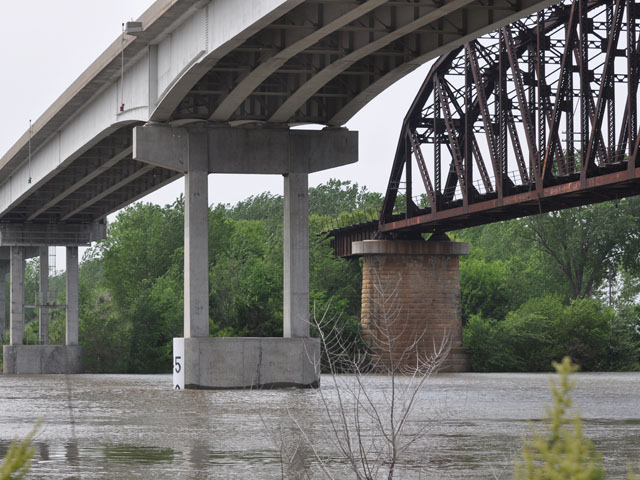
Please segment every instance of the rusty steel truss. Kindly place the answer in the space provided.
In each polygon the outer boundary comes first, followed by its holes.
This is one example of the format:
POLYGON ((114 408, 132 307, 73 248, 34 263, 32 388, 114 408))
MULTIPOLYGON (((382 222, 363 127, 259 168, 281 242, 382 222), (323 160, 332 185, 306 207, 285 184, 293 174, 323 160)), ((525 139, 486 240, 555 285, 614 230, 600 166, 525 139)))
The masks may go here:
MULTIPOLYGON (((444 232, 487 223, 640 194, 640 173, 637 95, 640 63, 639 19, 640 5, 631 0, 576 0, 563 2, 460 47, 439 58, 432 67, 404 121, 380 217, 375 235, 385 237, 409 237, 428 232, 444 232)), ((346 227, 333 233, 338 255, 350 255, 349 237, 358 230, 346 227)))

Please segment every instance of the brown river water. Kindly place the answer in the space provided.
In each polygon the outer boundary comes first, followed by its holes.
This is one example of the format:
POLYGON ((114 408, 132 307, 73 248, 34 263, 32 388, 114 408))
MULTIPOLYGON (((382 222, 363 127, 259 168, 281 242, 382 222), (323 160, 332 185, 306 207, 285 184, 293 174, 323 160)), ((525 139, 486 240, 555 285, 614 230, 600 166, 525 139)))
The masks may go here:
MULTIPOLYGON (((337 478, 351 478, 331 441, 331 428, 323 405, 336 401, 338 392, 326 376, 321 391, 288 389, 267 391, 172 391, 170 375, 0 376, 0 455, 4 454, 13 436, 25 436, 39 418, 44 422, 34 441, 35 453, 30 479, 281 479, 280 444, 292 444, 302 437, 298 425, 337 478)), ((469 374, 441 374, 427 380, 411 417, 412 424, 427 426, 425 433, 411 446, 396 478, 445 479, 475 479, 510 478, 521 441, 545 414, 544 407, 550 403, 549 374, 469 374)), ((608 477, 624 479, 629 465, 640 463, 640 373, 588 374, 578 374, 573 399, 584 420, 584 431, 602 453, 608 477)), ((367 388, 374 399, 389 396, 389 378, 378 376, 367 378, 367 388)), ((301 449, 299 455, 309 461, 311 449, 301 449)), ((325 478, 316 470, 311 478, 325 478)))

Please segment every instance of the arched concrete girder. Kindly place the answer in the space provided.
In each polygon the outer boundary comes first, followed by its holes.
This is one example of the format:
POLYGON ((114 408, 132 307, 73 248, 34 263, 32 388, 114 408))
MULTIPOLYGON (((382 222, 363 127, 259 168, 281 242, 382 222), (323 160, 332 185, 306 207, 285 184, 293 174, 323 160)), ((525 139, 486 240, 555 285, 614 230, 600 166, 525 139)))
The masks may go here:
MULTIPOLYGON (((172 84, 167 87, 164 92, 160 92, 155 108, 149 117, 149 121, 156 122, 164 122, 169 120, 172 114, 188 92, 196 85, 199 80, 223 58, 253 35, 289 11, 301 4, 306 0, 284 0, 278 7, 268 10, 270 12, 265 15, 245 29, 220 45, 207 54, 204 50, 186 66, 183 71, 172 84)), ((224 0, 218 3, 218 8, 222 7, 225 2, 229 8, 238 8, 236 0, 224 0)))
POLYGON ((114 124, 103 130, 75 149, 73 153, 62 159, 59 155, 59 147, 41 150, 33 153, 31 162, 27 159, 15 167, 13 175, 5 181, 11 184, 11 188, 4 190, 5 198, 0 198, 0 203, 4 203, 2 210, 2 217, 6 216, 12 212, 16 206, 20 205, 31 198, 35 199, 40 191, 48 185, 59 174, 101 142, 109 138, 124 127, 136 125, 135 120, 114 124), (50 169, 43 166, 55 164, 56 168, 50 169), (26 180, 31 177, 31 184, 26 180))
POLYGON ((282 123, 294 118, 297 111, 324 87, 356 63, 386 46, 415 31, 430 25, 452 14, 459 14, 464 17, 467 34, 456 38, 442 45, 438 45, 436 39, 432 39, 432 45, 424 45, 419 49, 428 53, 420 55, 388 72, 359 92, 341 109, 327 121, 328 126, 342 126, 370 101, 394 83, 423 64, 467 42, 555 3, 548 0, 540 2, 536 0, 523 2, 522 9, 509 15, 499 11, 494 15, 494 21, 489 24, 485 23, 482 15, 474 16, 473 12, 478 10, 475 0, 453 0, 407 24, 336 61, 313 76, 289 97, 271 117, 269 122, 282 123))
POLYGON ((254 91, 268 78, 288 61, 323 38, 386 3, 389 0, 369 0, 355 8, 345 8, 345 12, 310 34, 305 36, 266 60, 245 76, 221 102, 209 119, 211 121, 228 121, 233 114, 246 98, 254 91))
POLYGON ((49 222, 54 221, 74 223, 78 221, 94 221, 103 218, 105 209, 107 214, 117 210, 154 189, 158 188, 179 176, 172 172, 165 171, 136 162, 132 159, 132 129, 144 121, 128 120, 118 122, 105 129, 50 171, 36 183, 31 185, 27 193, 17 198, 12 206, 4 211, 3 216, 10 221, 21 219, 28 222, 49 222), (91 207, 99 203, 101 207, 100 212, 92 212, 91 207))
POLYGON ((441 18, 474 2, 476 0, 453 0, 439 7, 435 7, 414 21, 410 22, 350 53, 332 63, 313 76, 289 97, 271 117, 269 121, 275 123, 283 123, 290 119, 309 99, 328 83, 357 62, 409 34, 441 18))
POLYGON ((360 92, 328 121, 326 125, 335 126, 341 126, 351 119, 355 114, 378 95, 399 80, 427 62, 467 43, 482 35, 486 34, 549 6, 557 2, 547 0, 543 3, 537 2, 526 2, 531 4, 526 8, 462 37, 455 41, 431 50, 426 54, 416 57, 413 61, 405 63, 385 74, 360 92))
POLYGON ((554 3, 548 0, 525 0, 517 5, 498 0, 488 4, 474 0, 458 0, 411 3, 369 0, 356 5, 337 3, 312 2, 307 0, 251 37, 226 56, 221 52, 215 52, 215 61, 205 59, 193 65, 184 75, 186 88, 176 89, 174 101, 165 104, 166 109, 152 119, 175 120, 196 118, 239 125, 245 123, 291 125, 314 123, 336 126, 342 125, 369 101, 390 85, 425 62, 480 35, 554 3))

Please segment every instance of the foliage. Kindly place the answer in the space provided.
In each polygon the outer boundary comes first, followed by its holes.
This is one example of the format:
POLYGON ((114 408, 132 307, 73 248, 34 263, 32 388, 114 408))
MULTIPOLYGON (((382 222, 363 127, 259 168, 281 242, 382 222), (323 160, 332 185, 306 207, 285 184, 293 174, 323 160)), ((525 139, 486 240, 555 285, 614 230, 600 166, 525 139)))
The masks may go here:
MULTIPOLYGON (((640 336, 634 330, 639 318, 640 268, 638 264, 640 204, 637 198, 525 219, 486 225, 456 232, 454 239, 471 243, 472 255, 461 260, 461 294, 465 344, 472 350, 474 369, 481 371, 546 371, 550 362, 570 353, 586 369, 640 369, 640 336), (555 257, 572 266, 574 286, 555 257), (575 295, 578 273, 582 272, 581 294, 575 295), (608 300, 616 314, 599 303, 595 299, 608 300)), ((170 206, 135 204, 121 211, 109 228, 108 237, 87 252, 80 266, 80 338, 89 372, 162 372, 169 368, 173 337, 183 335, 183 244, 184 200, 180 198, 170 206)), ((282 269, 283 197, 265 192, 235 204, 209 208, 210 331, 217 336, 280 336, 282 332, 282 269)), ((332 180, 309 190, 310 220, 310 298, 315 311, 332 310, 349 345, 360 335, 361 266, 358 260, 334 259, 329 239, 315 235, 327 227, 376 217, 383 197, 349 181, 332 180)), ((51 310, 50 343, 64 343, 64 310, 51 310)), ((27 262, 26 279, 27 302, 37 294, 38 260, 27 262)), ((27 310, 26 343, 38 343, 38 326, 36 310, 27 310)), ((64 305, 64 273, 50 279, 51 290, 59 293, 52 300, 64 305)))
MULTIPOLYGON (((80 268, 80 341, 84 346, 86 366, 92 372, 161 372, 169 368, 173 337, 183 335, 183 237, 184 203, 182 197, 173 204, 162 207, 148 204, 136 204, 121 211, 109 228, 108 237, 86 253, 80 268)), ((282 196, 265 193, 248 199, 233 206, 217 205, 209 210, 210 328, 214 336, 282 336, 282 241, 282 196)), ((361 274, 358 263, 334 259, 328 240, 316 236, 319 215, 311 215, 310 292, 312 301, 321 309, 330 304, 353 336, 359 331, 360 290, 361 274)), ((353 209, 379 197, 349 182, 331 181, 328 185, 310 189, 310 200, 319 210, 336 211, 337 207, 331 205, 332 194, 341 206, 353 209)), ((64 324, 52 318, 51 333, 53 339, 64 324)))
POLYGON ((361 187, 356 183, 334 179, 330 179, 327 183, 309 189, 309 210, 310 214, 314 214, 327 216, 335 218, 346 212, 352 212, 358 210, 379 210, 382 204, 382 197, 379 193, 373 192, 369 192, 366 187, 361 187))
POLYGON ((554 367, 560 376, 558 384, 552 379, 551 386, 553 404, 547 411, 546 428, 544 433, 534 431, 531 439, 523 442, 521 457, 516 463, 515 480, 537 479, 560 480, 572 479, 579 480, 596 480, 605 478, 600 456, 596 453, 592 443, 582 435, 582 422, 579 415, 570 420, 567 413, 573 404, 569 395, 576 383, 569 378, 571 373, 576 371, 577 367, 573 365, 569 357, 565 357, 561 363, 554 363, 554 367))
POLYGON ((573 356, 587 370, 602 368, 610 351, 609 344, 616 341, 617 337, 611 335, 611 326, 615 318, 613 311, 602 306, 600 302, 594 299, 575 300, 569 305, 563 305, 560 296, 547 296, 529 300, 518 309, 509 313, 503 321, 488 319, 478 316, 472 316, 463 331, 463 343, 471 351, 473 371, 548 371, 550 360, 558 360, 567 355, 573 356))
POLYGON ((640 222, 637 215, 640 210, 640 201, 637 197, 614 202, 607 202, 586 207, 579 207, 531 217, 522 221, 522 235, 538 246, 549 258, 553 264, 562 274, 569 286, 572 299, 589 297, 599 288, 611 272, 616 272, 622 266, 637 271, 640 267, 639 247, 640 233, 640 222))
POLYGON ((503 319, 511 308, 510 301, 508 275, 504 262, 498 261, 490 262, 477 258, 472 258, 460 263, 462 319, 464 324, 472 314, 481 316, 485 318, 503 319))
POLYGON ((39 428, 41 422, 38 422, 24 440, 20 441, 16 439, 12 442, 6 455, 0 466, 0 480, 19 480, 24 478, 28 473, 31 466, 31 460, 34 454, 34 450, 30 445, 39 428))

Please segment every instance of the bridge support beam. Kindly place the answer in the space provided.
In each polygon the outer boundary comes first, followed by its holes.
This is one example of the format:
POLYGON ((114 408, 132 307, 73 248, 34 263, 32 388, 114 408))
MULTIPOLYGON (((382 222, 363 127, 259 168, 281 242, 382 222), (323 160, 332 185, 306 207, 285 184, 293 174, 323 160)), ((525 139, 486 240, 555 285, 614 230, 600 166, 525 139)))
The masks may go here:
POLYGON ((152 124, 134 128, 133 159, 185 173, 185 338, 174 338, 174 388, 256 388, 279 386, 316 387, 319 383, 320 345, 318 339, 309 339, 309 258, 308 173, 356 162, 358 134, 344 129, 330 129, 319 131, 292 130, 285 128, 234 128, 218 125, 200 125, 176 127, 152 124), (284 176, 284 258, 283 329, 285 338, 209 338, 208 316, 207 173, 275 174, 284 176))
POLYGON ((440 371, 451 372, 470 371, 470 359, 462 349, 462 331, 460 289, 459 256, 469 254, 469 247, 466 243, 443 241, 366 240, 352 243, 353 253, 363 256, 362 321, 365 337, 370 337, 372 349, 380 356, 380 361, 389 368, 392 359, 400 369, 416 367, 416 358, 428 358, 445 342, 448 355, 440 371), (375 333, 388 328, 385 335, 375 333), (389 305, 398 305, 396 309, 389 305))

